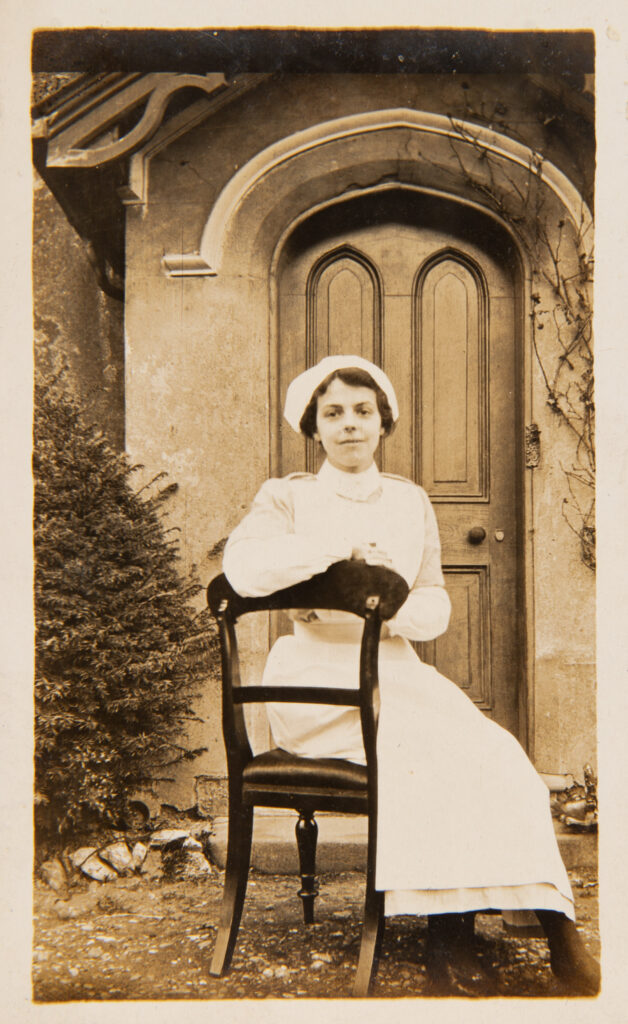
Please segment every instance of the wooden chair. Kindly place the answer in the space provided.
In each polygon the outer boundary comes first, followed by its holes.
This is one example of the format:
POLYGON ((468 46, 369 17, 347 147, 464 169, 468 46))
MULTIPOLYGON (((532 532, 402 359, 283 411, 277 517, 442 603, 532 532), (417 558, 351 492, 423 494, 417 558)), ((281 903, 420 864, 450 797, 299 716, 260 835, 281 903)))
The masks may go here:
POLYGON ((378 650, 382 622, 394 615, 409 593, 405 581, 392 570, 358 561, 337 562, 324 573, 302 583, 261 598, 243 598, 234 592, 223 574, 215 578, 208 587, 207 601, 219 625, 222 662, 222 702, 223 732, 228 764, 229 809, 227 858, 221 918, 210 973, 220 976, 228 969, 235 945, 245 896, 250 859, 254 806, 295 808, 299 815, 296 827, 304 918, 306 924, 312 923, 317 890, 314 870, 318 827, 313 817, 316 810, 368 815, 368 836, 365 907, 359 959, 353 994, 366 997, 375 970, 383 929, 383 894, 375 890, 377 810, 377 775, 376 738, 379 707, 378 650), (241 685, 235 624, 247 612, 319 608, 352 612, 364 619, 360 657, 359 689, 326 687, 241 685), (367 766, 341 759, 319 759, 300 757, 276 748, 253 757, 246 730, 243 704, 268 701, 359 707, 367 766))

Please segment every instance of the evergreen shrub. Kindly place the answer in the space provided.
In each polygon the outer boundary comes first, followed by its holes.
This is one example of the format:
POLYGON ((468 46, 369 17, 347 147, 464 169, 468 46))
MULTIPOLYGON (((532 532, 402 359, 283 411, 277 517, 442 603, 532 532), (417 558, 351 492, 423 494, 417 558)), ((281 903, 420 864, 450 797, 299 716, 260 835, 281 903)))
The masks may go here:
POLYGON ((184 727, 195 718, 193 703, 199 687, 211 672, 216 652, 215 630, 208 614, 194 602, 201 588, 193 573, 181 573, 176 530, 167 529, 167 502, 177 485, 163 486, 163 474, 137 493, 131 483, 136 467, 110 447, 102 433, 86 421, 62 374, 36 381, 34 436, 34 515, 36 643, 35 726, 36 838, 48 848, 69 834, 85 834, 103 825, 118 827, 124 823, 128 799, 137 788, 157 778, 166 778, 169 766, 202 752, 188 747, 184 727))

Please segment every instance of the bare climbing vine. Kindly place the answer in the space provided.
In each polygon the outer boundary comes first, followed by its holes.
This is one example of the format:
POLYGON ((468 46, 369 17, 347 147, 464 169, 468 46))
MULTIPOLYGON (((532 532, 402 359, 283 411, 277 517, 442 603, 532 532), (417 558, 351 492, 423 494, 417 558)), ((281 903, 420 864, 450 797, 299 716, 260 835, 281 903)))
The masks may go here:
POLYGON ((595 422, 592 335, 592 310, 589 295, 592 271, 592 258, 580 253, 580 270, 569 276, 563 274, 559 257, 555 261, 555 279, 552 283, 553 304, 544 304, 536 291, 531 295, 534 351, 543 377, 549 407, 572 432, 575 442, 574 458, 569 466, 562 466, 569 494, 563 499, 562 512, 568 525, 580 539, 582 560, 590 569, 595 570, 595 422), (544 353, 540 337, 546 329, 558 344, 551 361, 544 353))
MULTIPOLYGON (((533 286, 530 297, 530 315, 535 356, 543 380, 548 408, 569 431, 574 441, 573 457, 568 465, 560 465, 566 480, 566 493, 562 503, 562 514, 569 527, 579 537, 582 561, 591 570, 595 571, 595 424, 592 331, 592 303, 593 253, 585 233, 584 207, 579 225, 566 224, 565 220, 554 220, 547 208, 546 195, 542 185, 543 156, 532 152, 524 181, 516 181, 468 125, 452 116, 450 120, 453 130, 450 145, 457 176, 461 174, 468 188, 514 230, 525 248, 532 270, 533 286)), ((494 127, 495 122, 468 109, 469 115, 494 127)))

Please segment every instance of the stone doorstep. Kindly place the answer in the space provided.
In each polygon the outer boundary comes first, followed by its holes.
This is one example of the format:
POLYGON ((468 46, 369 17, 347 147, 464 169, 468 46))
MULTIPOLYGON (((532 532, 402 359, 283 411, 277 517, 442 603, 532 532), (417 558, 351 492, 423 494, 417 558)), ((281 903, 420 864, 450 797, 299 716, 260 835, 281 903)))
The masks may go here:
MULTIPOLYGON (((319 874, 354 870, 364 871, 366 867, 366 820, 365 816, 339 815, 321 812, 316 815, 318 834, 316 865, 319 874)), ((255 812, 251 866, 261 872, 271 874, 298 874, 298 858, 295 835, 296 813, 260 808, 255 812)), ((569 870, 589 868, 597 871, 597 835, 589 833, 568 833, 558 822, 554 823, 560 850, 565 865, 569 870)), ((224 869, 227 847, 227 817, 218 817, 213 820, 213 834, 210 838, 210 854, 213 862, 224 869)))

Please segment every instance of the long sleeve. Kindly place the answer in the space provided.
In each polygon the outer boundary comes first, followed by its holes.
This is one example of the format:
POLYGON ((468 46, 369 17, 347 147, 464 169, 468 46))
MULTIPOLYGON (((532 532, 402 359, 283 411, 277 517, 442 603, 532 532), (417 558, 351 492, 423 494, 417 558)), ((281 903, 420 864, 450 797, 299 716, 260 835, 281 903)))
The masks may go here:
POLYGON ((223 556, 223 570, 234 590, 243 596, 255 597, 265 595, 302 581, 324 571, 333 563, 351 556, 351 543, 349 539, 300 534, 295 533, 294 512, 289 481, 285 479, 270 479, 260 489, 249 512, 229 537, 223 556))
POLYGON ((426 494, 420 490, 424 519, 424 542, 423 555, 420 567, 407 599, 397 613, 388 623, 388 630, 391 635, 398 635, 413 641, 425 641, 433 639, 445 632, 448 626, 451 610, 451 603, 445 588, 441 565, 441 550, 437 524, 433 509, 426 494))

